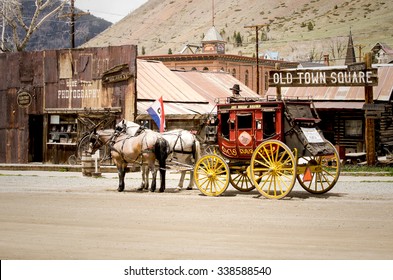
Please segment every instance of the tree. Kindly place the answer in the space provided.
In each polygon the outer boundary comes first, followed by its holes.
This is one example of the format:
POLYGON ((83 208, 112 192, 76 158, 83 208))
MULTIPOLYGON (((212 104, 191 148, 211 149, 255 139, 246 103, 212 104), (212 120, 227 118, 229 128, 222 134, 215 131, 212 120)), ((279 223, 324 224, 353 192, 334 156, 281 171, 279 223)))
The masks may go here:
POLYGON ((235 34, 234 38, 235 36, 235 41, 236 47, 238 47, 242 46, 242 37, 240 33, 240 32, 237 33, 237 35, 235 31, 236 36, 235 34))
POLYGON ((310 21, 308 24, 308 30, 311 31, 314 29, 314 24, 310 21))
POLYGON ((23 14, 23 7, 22 0, 0 0, 0 14, 2 26, 1 42, 0 47, 2 51, 23 51, 34 33, 44 22, 57 13, 62 10, 67 1, 53 0, 23 0, 24 3, 29 5, 34 4, 35 10, 31 18, 23 14))

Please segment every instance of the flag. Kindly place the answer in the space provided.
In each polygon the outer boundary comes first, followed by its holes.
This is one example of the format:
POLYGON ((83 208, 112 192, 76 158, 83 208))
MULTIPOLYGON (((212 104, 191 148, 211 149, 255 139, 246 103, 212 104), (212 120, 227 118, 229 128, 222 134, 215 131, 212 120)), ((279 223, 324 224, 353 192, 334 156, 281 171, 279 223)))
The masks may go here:
POLYGON ((152 106, 147 109, 147 111, 154 121, 159 129, 160 132, 164 132, 165 126, 165 120, 164 107, 163 100, 162 96, 152 104, 152 106))

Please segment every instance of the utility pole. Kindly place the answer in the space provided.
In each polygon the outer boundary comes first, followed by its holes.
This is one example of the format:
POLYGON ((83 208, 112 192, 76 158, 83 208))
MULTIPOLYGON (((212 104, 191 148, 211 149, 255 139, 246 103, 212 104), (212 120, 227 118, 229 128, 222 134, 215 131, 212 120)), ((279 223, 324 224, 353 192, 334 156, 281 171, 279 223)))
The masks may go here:
MULTIPOLYGON (((365 136, 366 148, 366 155, 367 163, 370 167, 371 166, 376 164, 376 160, 375 137, 375 120, 372 118, 366 116, 365 136)), ((372 104, 374 103, 373 94, 373 87, 371 86, 365 86, 365 104, 372 104)), ((366 65, 366 70, 368 70, 372 68, 372 53, 370 52, 365 54, 364 61, 366 65)))
POLYGON ((71 35, 70 42, 71 48, 75 48, 75 22, 78 17, 85 15, 89 15, 90 13, 83 12, 81 13, 75 14, 75 0, 71 0, 70 7, 70 13, 63 15, 63 17, 69 17, 70 19, 70 37, 71 35))
POLYGON ((71 48, 75 48, 75 10, 74 1, 76 0, 71 0, 70 13, 70 26, 71 44, 71 48))
POLYGON ((365 46, 366 45, 358 44, 353 46, 358 48, 359 56, 359 61, 363 60, 362 59, 362 50, 365 46))
POLYGON ((257 94, 260 94, 260 83, 259 58, 259 38, 258 33, 259 35, 259 30, 266 26, 269 26, 269 24, 258 24, 260 25, 255 25, 245 26, 245 28, 255 28, 256 36, 256 70, 257 80, 256 78, 257 84, 257 94))

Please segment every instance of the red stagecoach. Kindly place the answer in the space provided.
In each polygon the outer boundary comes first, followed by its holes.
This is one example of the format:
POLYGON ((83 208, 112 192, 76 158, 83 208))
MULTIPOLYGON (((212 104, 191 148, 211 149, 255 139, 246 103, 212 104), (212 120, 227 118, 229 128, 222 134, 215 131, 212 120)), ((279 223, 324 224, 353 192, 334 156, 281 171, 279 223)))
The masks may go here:
POLYGON ((196 163, 194 169, 194 176, 195 182, 202 193, 209 196, 217 196, 223 193, 230 184, 239 191, 246 192, 256 188, 265 197, 275 199, 281 199, 289 194, 297 180, 304 189, 311 193, 321 194, 331 190, 336 183, 340 173, 340 160, 336 149, 330 142, 326 140, 318 126, 320 119, 311 101, 294 101, 288 100, 278 101, 237 99, 235 103, 227 99, 217 101, 217 114, 216 119, 210 121, 206 128, 206 142, 209 147, 204 155, 196 163))

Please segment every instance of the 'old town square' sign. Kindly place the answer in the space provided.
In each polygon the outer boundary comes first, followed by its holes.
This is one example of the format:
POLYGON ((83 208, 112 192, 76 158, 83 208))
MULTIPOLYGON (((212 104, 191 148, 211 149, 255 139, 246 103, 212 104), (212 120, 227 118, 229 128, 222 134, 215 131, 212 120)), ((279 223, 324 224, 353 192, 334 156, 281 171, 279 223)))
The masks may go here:
POLYGON ((304 87, 337 86, 376 86, 378 83, 377 69, 372 69, 356 71, 349 71, 349 69, 339 68, 338 69, 310 70, 311 69, 303 70, 304 69, 271 71, 269 73, 269 86, 276 87, 304 87))

